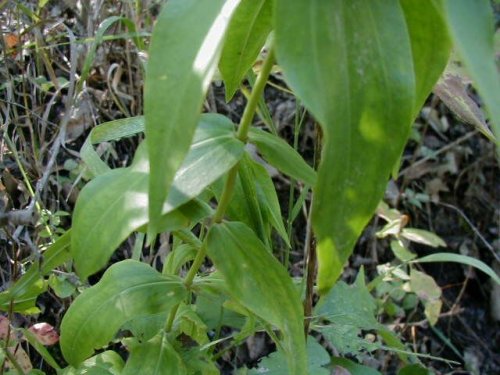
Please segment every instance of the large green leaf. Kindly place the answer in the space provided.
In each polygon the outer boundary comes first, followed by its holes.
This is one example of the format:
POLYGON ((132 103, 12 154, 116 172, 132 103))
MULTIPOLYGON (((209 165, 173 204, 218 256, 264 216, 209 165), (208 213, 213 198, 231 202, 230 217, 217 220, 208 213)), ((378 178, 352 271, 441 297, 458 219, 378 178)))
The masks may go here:
POLYGON ((247 71, 252 67, 272 28, 272 16, 273 0, 242 0, 235 12, 229 25, 226 39, 219 64, 220 71, 225 83, 226 93, 226 101, 229 101, 234 95, 247 71))
POLYGON ((150 226, 147 230, 151 236, 157 233, 163 205, 176 173, 187 153, 197 124, 206 90, 217 65, 224 36, 230 17, 239 0, 214 0, 208 1, 186 0, 170 0, 166 4, 157 19, 151 40, 145 86, 145 98, 146 138, 151 166, 151 177, 149 183, 149 208, 150 226))
POLYGON ((146 264, 131 260, 126 260, 115 264, 107 270, 100 281, 77 297, 64 316, 61 326, 61 349, 65 358, 71 365, 76 366, 95 351, 94 350, 107 344, 127 321, 138 317, 157 314, 169 310, 188 295, 180 277, 162 275, 146 264))
POLYGON ((451 49, 451 44, 448 36, 445 22, 439 9, 432 1, 406 0, 401 0, 400 2, 403 9, 410 39, 415 73, 415 84, 416 90, 414 110, 414 117, 416 117, 432 89, 445 68, 449 58, 451 49))
MULTIPOLYGON (((148 223, 148 201, 147 194, 149 169, 146 144, 142 143, 137 152, 131 167, 117 169, 98 176, 88 184, 82 190, 76 205, 73 219, 72 252, 77 270, 82 277, 86 277, 104 267, 115 250, 131 233, 148 223)), ((195 217, 204 212, 203 207, 196 209, 199 205, 189 201, 197 196, 210 184, 221 176, 237 162, 243 153, 243 144, 234 137, 233 124, 225 117, 218 115, 204 115, 196 132, 190 152, 177 172, 172 188, 162 209, 162 216, 158 224, 164 230, 177 228, 187 225, 193 217, 192 212, 194 207, 195 217)))
POLYGON ((160 334, 145 343, 140 343, 134 340, 127 345, 130 352, 130 356, 126 363, 122 373, 124 375, 146 374, 151 375, 176 374, 181 375, 188 373, 185 365, 182 360, 181 356, 177 352, 169 341, 165 334, 160 334))
POLYGON ((215 224, 210 230, 206 243, 208 254, 226 281, 230 295, 243 306, 262 319, 278 328, 282 334, 281 346, 287 358, 290 375, 302 375, 307 373, 305 340, 303 330, 303 315, 302 306, 299 295, 286 270, 269 252, 252 230, 242 223, 236 222, 215 224))
POLYGON ((316 182, 316 173, 292 147, 282 139, 272 134, 257 128, 252 128, 249 133, 249 142, 255 144, 264 159, 276 168, 285 174, 301 181, 309 185, 314 186, 316 182))
POLYGON ((487 108, 497 141, 500 140, 500 76, 495 62, 494 41, 494 27, 493 14, 489 0, 478 0, 474 1, 466 0, 442 1, 442 4, 450 35, 459 54, 487 108))
POLYGON ((318 242, 318 287, 321 294, 326 293, 341 274, 343 266, 351 253, 356 240, 371 217, 384 191, 390 172, 401 154, 409 133, 415 102, 415 87, 412 52, 404 15, 398 0, 377 1, 365 0, 297 1, 277 0, 276 17, 276 42, 278 62, 284 71, 285 79, 323 127, 324 141, 317 182, 314 191, 313 226, 318 242))

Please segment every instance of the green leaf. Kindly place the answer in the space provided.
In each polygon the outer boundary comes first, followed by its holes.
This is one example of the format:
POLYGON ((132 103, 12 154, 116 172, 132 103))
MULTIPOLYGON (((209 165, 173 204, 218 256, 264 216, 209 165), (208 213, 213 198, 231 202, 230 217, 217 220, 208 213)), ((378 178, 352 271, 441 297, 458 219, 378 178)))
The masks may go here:
POLYGON ((126 375, 146 374, 150 375, 177 374, 179 375, 188 374, 186 367, 180 356, 169 341, 165 334, 161 334, 154 337, 150 340, 144 343, 139 343, 132 340, 127 344, 130 352, 130 356, 121 374, 126 375))
MULTIPOLYGON (((314 337, 310 336, 309 335, 307 343, 307 352, 309 361, 308 364, 308 374, 315 375, 329 375, 330 371, 323 366, 327 365, 330 361, 330 357, 327 351, 318 343, 314 337)), ((287 367, 287 360, 283 353, 278 351, 261 360, 257 369, 253 369, 248 372, 248 375, 268 374, 277 375, 288 375, 289 373, 287 367)))
POLYGON ((397 258, 403 262, 406 262, 411 260, 415 258, 417 256, 405 247, 402 241, 398 240, 393 240, 390 242, 390 246, 392 251, 397 258))
POLYGON ((177 275, 180 269, 185 263, 194 259, 198 250, 192 246, 188 244, 182 244, 178 246, 173 250, 169 253, 165 259, 163 270, 163 274, 177 275))
POLYGON ((247 71, 251 68, 264 44, 272 28, 272 16, 273 0, 242 0, 241 3, 235 11, 228 28, 226 40, 223 48, 219 65, 220 71, 225 83, 226 91, 226 101, 231 100, 247 71))
POLYGON ((280 343, 287 357, 289 374, 296 375, 306 374, 306 353, 303 329, 303 316, 302 305, 296 289, 283 266, 273 257, 262 243, 248 227, 242 223, 232 222, 214 225, 210 230, 206 242, 208 254, 225 280, 230 294, 234 299, 260 318, 278 328, 282 333, 283 338, 280 343))
POLYGON ((361 365, 350 360, 346 358, 334 357, 332 359, 332 364, 340 366, 348 371, 350 375, 381 375, 381 373, 371 368, 361 365))
MULTIPOLYGON (((148 223, 148 184, 149 168, 147 156, 147 145, 143 142, 137 151, 132 166, 113 170, 97 177, 85 186, 81 192, 75 208, 73 220, 72 251, 77 271, 81 277, 86 277, 104 267, 115 250, 131 233, 148 223)), ((158 223, 163 230, 181 228, 197 217, 190 216, 193 212, 193 204, 187 203, 197 196, 207 187, 237 163, 244 151, 243 144, 234 137, 233 125, 229 119, 219 115, 204 115, 196 132, 190 151, 176 175, 172 188, 162 209, 162 216, 158 223)), ((201 211, 195 209, 193 213, 197 214, 201 211)))
POLYGON ((400 235, 408 240, 419 243, 436 248, 437 247, 446 247, 446 243, 440 237, 433 233, 425 230, 412 228, 405 228, 401 231, 400 235))
POLYGON ((89 169, 93 176, 96 176, 108 172, 110 169, 106 163, 102 160, 95 150, 92 145, 104 142, 121 139, 119 138, 130 136, 144 131, 144 124, 145 120, 143 116, 138 116, 106 122, 92 129, 81 148, 80 153, 81 158, 89 169))
POLYGON ((313 227, 318 240, 318 285, 320 294, 325 294, 339 277, 358 237, 375 210, 384 192, 389 175, 400 156, 409 134, 415 103, 415 86, 412 51, 404 14, 398 0, 382 1, 361 0, 299 1, 277 0, 276 17, 276 41, 278 62, 283 69, 286 80, 324 129, 324 140, 312 213, 313 227))
POLYGON ((264 159, 273 166, 285 174, 309 185, 314 186, 316 182, 316 173, 292 147, 282 139, 268 132, 255 128, 251 128, 249 132, 249 142, 255 144, 264 159))
POLYGON ((411 44, 413 62, 415 73, 415 81, 416 91, 413 117, 417 116, 424 103, 441 74, 445 68, 449 58, 451 50, 451 44, 447 32, 447 28, 444 20, 439 8, 431 1, 400 0, 405 17, 411 44))
POLYGON ((146 121, 146 138, 151 166, 151 177, 149 183, 149 210, 150 226, 148 230, 150 237, 159 231, 159 221, 162 214, 162 208, 175 176, 187 153, 198 121, 205 94, 217 65, 224 36, 229 20, 240 0, 215 0, 202 2, 195 0, 170 0, 165 5, 157 19, 151 40, 145 84, 144 102, 146 121))
POLYGON ((421 300, 425 301, 438 300, 441 296, 441 290, 432 277, 422 272, 412 269, 410 276, 410 282, 411 290, 418 295, 421 300))
POLYGON ((471 1, 467 0, 455 0, 451 1, 443 1, 442 6, 450 35, 463 62, 470 74, 490 116, 497 142, 500 138, 500 94, 500 76, 495 62, 494 41, 494 20, 490 2, 486 0, 471 1))
POLYGON ((42 293, 46 291, 46 284, 42 278, 53 271, 53 269, 63 264, 70 259, 70 231, 67 231, 43 252, 43 257, 41 262, 36 262, 31 265, 27 272, 22 275, 10 288, 0 294, 0 310, 5 311, 9 311, 12 300, 13 302, 13 311, 18 312, 33 313, 39 311, 35 306, 37 297, 42 293))
POLYGON ((259 202, 261 208, 265 213, 270 223, 276 230, 287 246, 291 247, 288 237, 286 229, 284 224, 280 206, 275 186, 270 176, 265 167, 252 160, 249 160, 249 164, 253 174, 256 185, 259 202))
POLYGON ((363 330, 371 330, 378 329, 382 326, 377 322, 375 315, 376 305, 375 301, 366 288, 362 279, 364 276, 360 274, 354 285, 348 285, 341 281, 337 282, 335 286, 325 295, 321 298, 320 302, 314 310, 314 314, 319 316, 324 321, 330 322, 328 324, 315 326, 315 328, 323 334, 334 346, 340 353, 347 354, 351 353, 355 355, 364 350, 372 350, 380 347, 380 344, 366 341, 361 335, 363 330))
POLYGON ((434 373, 417 364, 413 364, 411 365, 405 366, 405 367, 400 370, 399 369, 398 375, 431 375, 434 373))
POLYGON ((474 267, 480 270, 489 276, 498 284, 500 284, 500 277, 487 265, 481 261, 477 259, 467 256, 458 254, 448 253, 437 253, 413 260, 412 263, 419 263, 442 262, 455 262, 474 267))
POLYGON ((62 375, 121 375, 124 364, 122 359, 115 351, 105 351, 90 358, 85 361, 77 368, 69 367, 63 370, 62 375))
POLYGON ((93 353, 94 349, 103 347, 112 339, 122 325, 131 319, 143 316, 152 315, 169 310, 187 296, 187 292, 180 278, 173 276, 163 276, 147 265, 133 260, 126 260, 115 264, 108 269, 98 283, 85 291, 75 299, 63 318, 61 326, 61 349, 65 358, 71 365, 76 366, 93 353))

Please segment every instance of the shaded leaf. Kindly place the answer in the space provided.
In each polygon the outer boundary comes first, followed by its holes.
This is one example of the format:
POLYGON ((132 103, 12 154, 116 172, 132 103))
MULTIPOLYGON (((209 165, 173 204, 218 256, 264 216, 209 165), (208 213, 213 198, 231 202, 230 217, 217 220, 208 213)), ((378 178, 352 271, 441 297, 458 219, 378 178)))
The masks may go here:
POLYGON ((316 173, 292 147, 282 139, 270 133, 253 127, 249 132, 249 142, 255 144, 265 160, 270 164, 285 174, 301 181, 309 185, 314 186, 316 179, 316 173))
POLYGON ((170 0, 164 6, 156 21, 149 50, 150 57, 146 73, 144 102, 146 122, 146 138, 151 169, 151 177, 149 183, 149 211, 150 225, 148 229, 149 237, 159 232, 159 221, 162 214, 162 208, 175 176, 189 149, 199 117, 205 94, 217 65, 224 36, 230 17, 240 0, 215 0, 202 2, 195 0, 170 0))
POLYGON ((442 262, 454 262, 459 263, 477 268, 489 276, 498 284, 500 284, 500 279, 498 275, 487 265, 481 261, 477 259, 467 256, 458 254, 448 253, 437 253, 413 260, 412 262, 419 263, 442 262))
POLYGON ((384 192, 388 177, 401 154, 409 134, 415 103, 415 87, 412 52, 404 14, 398 1, 343 0, 321 1, 317 0, 292 2, 285 0, 278 0, 276 10, 276 41, 278 62, 283 69, 286 80, 323 127, 324 135, 323 149, 314 194, 313 227, 318 239, 318 285, 320 294, 325 294, 339 277, 359 235, 371 217, 384 192))
POLYGON ((464 122, 474 126, 478 130, 491 140, 494 141, 494 136, 487 125, 483 114, 477 103, 471 98, 467 92, 466 86, 460 76, 449 74, 445 74, 438 82, 434 89, 434 92, 448 108, 464 122))
POLYGON ((73 366, 77 365, 99 348, 107 344, 114 336, 122 325, 128 321, 137 317, 157 314, 169 310, 187 296, 182 280, 178 277, 161 275, 149 266, 145 264, 131 260, 126 260, 115 264, 106 271, 100 281, 77 297, 64 316, 61 326, 61 350, 66 360, 73 366))
POLYGON ((410 282, 411 290, 418 295, 421 300, 425 301, 430 301, 439 299, 441 296, 441 290, 432 277, 422 272, 412 269, 410 275, 410 282))
POLYGON ((227 35, 222 52, 219 67, 220 71, 225 83, 226 93, 226 101, 230 101, 238 88, 247 71, 251 68, 264 44, 272 28, 272 14, 273 0, 243 0, 235 11, 228 28, 227 35))
POLYGON ((351 375, 381 375, 381 373, 373 369, 366 366, 361 365, 350 360, 346 358, 336 357, 332 357, 332 364, 340 366, 348 370, 351 375))
POLYGON ((399 370, 398 375, 432 375, 433 373, 425 368, 418 364, 413 364, 411 365, 405 366, 405 367, 399 370))
POLYGON ((403 245, 402 241, 398 240, 393 240, 390 242, 390 246, 393 253, 397 258, 403 262, 406 262, 416 258, 417 255, 413 253, 409 250, 403 245))
POLYGON ((148 374, 149 375, 177 374, 179 375, 188 374, 186 367, 181 357, 169 341, 165 334, 161 334, 154 337, 150 340, 144 343, 140 343, 130 340, 127 345, 130 352, 130 356, 126 363, 122 373, 124 375, 148 374))
POLYGON ((303 332, 303 313, 299 296, 287 272, 283 267, 268 251, 262 243, 246 225, 236 222, 215 224, 210 230, 206 243, 208 254, 227 283, 228 291, 233 298, 253 313, 265 321, 277 327, 282 333, 282 341, 276 344, 281 344, 288 362, 289 374, 301 375, 306 373, 306 357, 305 342, 303 332))
MULTIPOLYGON (((318 343, 314 337, 309 336, 307 341, 308 369, 308 374, 315 375, 329 375, 330 371, 323 366, 327 365, 330 361, 330 357, 327 351, 318 343)), ((282 352, 274 352, 260 361, 258 368, 249 371, 248 375, 268 374, 277 375, 288 375, 287 360, 282 352)))
POLYGON ((94 356, 86 360, 77 368, 70 367, 66 368, 62 371, 62 375, 121 375, 124 364, 122 359, 115 351, 105 351, 94 356))
POLYGON ((459 54, 485 104, 491 120, 496 138, 500 140, 500 105, 500 77, 495 63, 494 40, 494 22, 492 9, 488 0, 471 1, 467 0, 456 0, 452 1, 443 1, 442 4, 450 35, 459 54))

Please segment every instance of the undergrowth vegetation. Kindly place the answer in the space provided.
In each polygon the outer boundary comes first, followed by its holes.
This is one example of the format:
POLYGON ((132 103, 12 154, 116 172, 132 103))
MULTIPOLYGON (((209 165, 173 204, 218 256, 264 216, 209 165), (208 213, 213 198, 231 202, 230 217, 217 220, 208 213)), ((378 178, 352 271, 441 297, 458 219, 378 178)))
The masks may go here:
MULTIPOLYGON (((466 280, 453 306, 446 305, 445 291, 425 266, 458 264, 498 295, 498 253, 489 239, 498 235, 498 226, 484 236, 459 208, 440 200, 447 189, 446 176, 458 174, 460 160, 472 153, 462 145, 473 137, 488 153, 488 173, 478 174, 476 187, 495 181, 497 139, 500 135, 500 80, 495 62, 494 15, 490 1, 404 0, 188 0, 93 2, 50 1, 26 2, 0 0, 2 28, 1 102, 2 120, 0 213, 3 289, 0 293, 0 374, 319 374, 432 374, 465 367, 474 374, 482 370, 466 351, 462 352, 437 326, 441 318, 460 314, 459 301, 467 285, 466 280), (452 234, 434 231, 431 205, 458 211, 462 220, 456 228, 469 232, 486 249, 489 266, 471 251, 471 241, 454 246, 452 234), (453 358, 416 344, 416 329, 430 329, 444 344, 453 358), (455 142, 448 139, 450 112, 470 127, 455 142), (426 215, 431 226, 417 227, 418 217, 426 215), (435 108, 446 105, 448 118, 435 108), (422 179, 428 173, 439 177, 422 179)), ((485 214, 495 216, 495 197, 485 203, 485 214)))

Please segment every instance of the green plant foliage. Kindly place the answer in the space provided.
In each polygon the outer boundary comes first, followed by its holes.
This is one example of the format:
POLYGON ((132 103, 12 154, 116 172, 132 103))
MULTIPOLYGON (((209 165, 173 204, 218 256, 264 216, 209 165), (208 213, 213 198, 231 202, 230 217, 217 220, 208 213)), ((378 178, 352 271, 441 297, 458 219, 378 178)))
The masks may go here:
POLYGON ((401 0, 400 2, 403 9, 410 39, 415 77, 415 85, 416 89, 414 111, 413 115, 416 117, 430 92, 441 74, 445 69, 451 50, 451 44, 447 34, 447 28, 438 5, 443 0, 436 0, 436 4, 430 1, 401 0))
POLYGON ((229 101, 233 97, 246 73, 251 68, 264 44, 272 28, 272 18, 273 0, 243 0, 234 13, 228 28, 227 34, 219 65, 220 71, 225 83, 226 95, 226 101, 229 101))
POLYGON ((348 359, 339 357, 332 357, 332 364, 335 365, 340 366, 344 369, 348 371, 350 375, 381 375, 380 372, 365 366, 356 363, 348 359))
POLYGON ((316 183, 316 173, 304 160, 299 154, 282 139, 272 134, 257 128, 254 128, 249 131, 249 141, 256 145, 263 158, 270 164, 285 174, 312 186, 316 183))
POLYGON ((448 253, 436 253, 420 258, 414 260, 413 262, 420 263, 445 262, 454 262, 459 263, 477 268, 489 276, 498 284, 500 284, 500 279, 498 275, 488 266, 484 263, 477 259, 471 257, 458 254, 448 253))
POLYGON ((53 269, 63 264, 71 258, 69 250, 71 231, 67 231, 64 235, 57 239, 43 254, 41 261, 34 262, 24 274, 8 289, 0 294, 0 311, 8 311, 12 308, 14 312, 22 312, 27 314, 40 312, 35 305, 37 297, 41 294, 46 291, 46 283, 43 277, 51 273, 53 269))
POLYGON ((147 230, 150 236, 160 231, 159 225, 163 206, 177 170, 181 165, 189 149, 199 117, 206 90, 217 65, 224 36, 230 17, 240 0, 217 0, 200 2, 196 0, 172 0, 166 4, 157 19, 149 50, 150 57, 146 73, 145 92, 146 142, 147 140, 151 172, 149 183, 149 212, 150 224, 147 230))
MULTIPOLYGON (((149 169, 146 146, 143 142, 136 153, 132 166, 113 170, 97 177, 88 184, 82 190, 74 212, 73 236, 71 249, 79 275, 86 277, 104 267, 115 250, 131 233, 148 223, 148 201, 147 197, 149 169)), ((192 199, 199 195, 205 188, 236 164, 243 153, 243 144, 234 137, 233 124, 221 115, 203 115, 194 138, 190 151, 182 165, 177 172, 171 191, 162 209, 163 216, 158 223, 162 230, 182 228, 192 221, 202 218, 211 213, 195 202, 187 203, 192 199)))
POLYGON ((88 289, 77 298, 70 307, 64 317, 61 326, 61 349, 66 361, 76 367, 96 349, 108 344, 123 324, 132 319, 138 317, 157 314, 163 311, 169 311, 175 304, 180 302, 187 294, 181 279, 173 276, 165 276, 158 273, 146 264, 130 260, 126 260, 111 266, 96 285, 88 289))
MULTIPOLYGON (((307 343, 307 354, 309 359, 308 364, 308 373, 312 375, 329 375, 330 371, 324 367, 330 363, 330 357, 327 351, 316 341, 314 337, 309 336, 307 343)), ((289 374, 287 366, 287 359, 282 352, 274 352, 260 362, 258 368, 248 371, 248 375, 268 374, 277 375, 287 375, 289 374)))
POLYGON ((122 359, 116 352, 110 351, 105 351, 94 356, 84 361, 81 365, 76 368, 71 367, 65 368, 60 375, 118 375, 122 374, 124 364, 122 359))
POLYGON ((278 60, 284 71, 286 80, 322 126, 324 131, 324 142, 315 193, 313 212, 313 227, 318 240, 318 286, 321 294, 325 294, 338 278, 357 238, 373 213, 385 189, 387 179, 400 155, 408 136, 413 114, 415 86, 412 53, 404 15, 398 1, 373 2, 368 0, 291 2, 284 0, 278 0, 276 12, 276 39, 278 60))
POLYGON ((350 286, 341 281, 337 282, 335 286, 327 294, 323 296, 320 302, 314 311, 315 315, 323 322, 314 327, 325 336, 340 353, 345 354, 357 354, 364 350, 371 351, 380 347, 380 343, 376 342, 370 342, 361 337, 361 330, 376 330, 382 327, 375 318, 376 304, 374 299, 367 290, 363 280, 364 275, 360 274, 357 279, 355 284, 350 286))
POLYGON ((130 357, 127 361, 122 373, 124 375, 148 374, 149 375, 171 374, 188 375, 187 369, 181 357, 169 341, 169 339, 166 334, 158 334, 149 341, 142 343, 133 340, 129 340, 127 345, 130 352, 130 357))
POLYGON ((214 225, 209 232, 206 245, 209 255, 225 279, 229 294, 246 308, 262 319, 277 327, 282 333, 283 337, 280 343, 287 358, 289 374, 306 374, 306 357, 305 342, 303 334, 303 314, 298 293, 284 268, 268 251, 252 230, 242 223, 231 222, 214 225))
POLYGON ((92 129, 81 148, 80 152, 80 156, 94 177, 95 176, 109 172, 110 170, 109 166, 102 160, 94 149, 92 145, 108 141, 117 140, 121 138, 133 135, 144 131, 144 126, 145 120, 143 116, 139 116, 111 121, 100 125, 92 129))
POLYGON ((442 6, 451 37, 462 61, 470 74, 480 94, 491 117, 494 133, 497 139, 497 145, 500 138, 500 97, 500 76, 495 62, 494 39, 494 22, 490 2, 486 0, 480 0, 472 2, 467 0, 456 0, 452 1, 443 1, 442 6))

